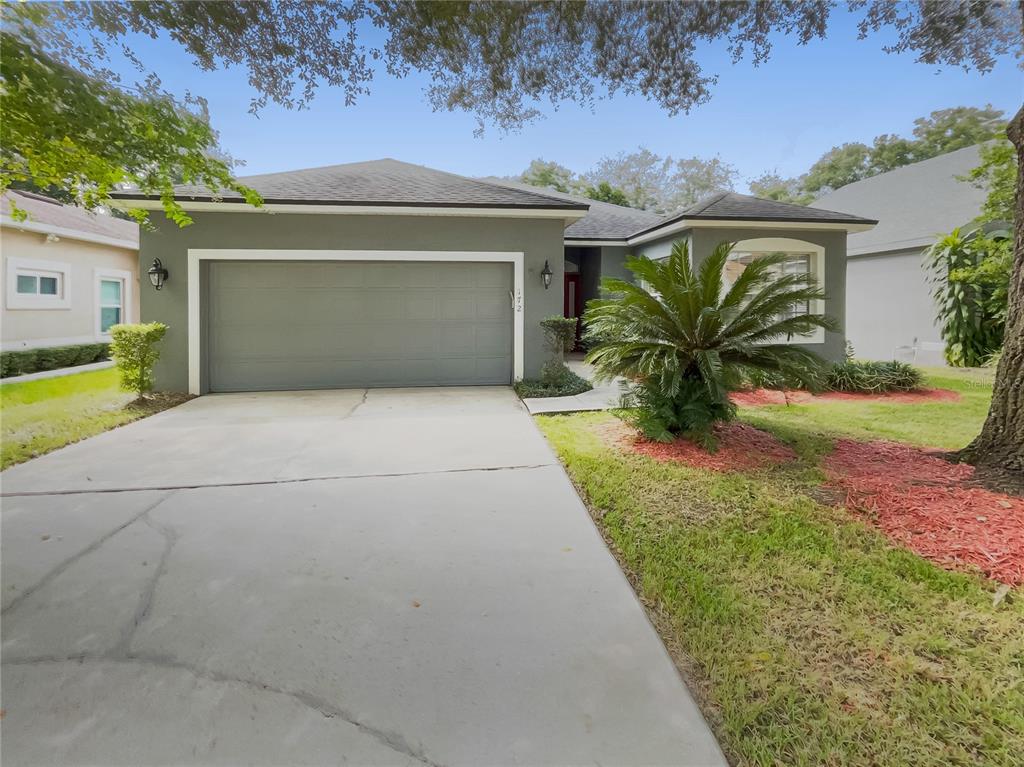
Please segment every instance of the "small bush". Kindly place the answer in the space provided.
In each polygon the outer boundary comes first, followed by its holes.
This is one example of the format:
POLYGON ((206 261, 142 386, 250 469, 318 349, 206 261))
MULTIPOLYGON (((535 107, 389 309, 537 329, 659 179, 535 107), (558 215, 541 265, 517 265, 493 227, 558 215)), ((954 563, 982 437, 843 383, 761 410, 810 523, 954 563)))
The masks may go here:
POLYGON ((134 392, 141 397, 153 388, 152 371, 159 357, 158 345, 168 329, 166 325, 157 322, 145 324, 122 324, 111 326, 112 341, 110 348, 111 354, 115 360, 120 374, 122 389, 134 392))
POLYGON ((522 398, 533 397, 548 397, 571 396, 589 391, 593 388, 591 383, 573 372, 563 365, 560 365, 561 369, 557 376, 551 374, 546 378, 521 380, 513 385, 518 396, 522 398))
POLYGON ((521 381, 514 384, 515 391, 521 398, 571 396, 591 390, 593 386, 590 382, 572 372, 564 362, 564 353, 572 349, 575 343, 577 319, 558 316, 544 318, 539 324, 544 332, 546 345, 551 353, 549 360, 543 364, 539 379, 530 379, 521 381))
POLYGON ((576 341, 576 335, 577 319, 558 316, 551 316, 541 320, 540 324, 544 332, 547 345, 556 358, 562 359, 564 353, 572 350, 576 341))
POLYGON ((923 376, 919 370, 906 363, 896 361, 884 362, 846 360, 831 367, 826 376, 825 388, 830 391, 865 393, 878 393, 898 391, 912 391, 920 388, 923 382, 923 376))
POLYGON ((109 345, 105 343, 79 345, 20 350, 0 353, 0 378, 59 369, 97 362, 108 357, 109 345))
POLYGON ((716 422, 727 422, 735 417, 736 407, 730 400, 716 400, 710 393, 704 382, 698 379, 683 379, 678 392, 673 395, 667 393, 657 384, 632 384, 622 399, 623 408, 632 409, 624 415, 625 420, 639 430, 650 440, 661 442, 671 442, 679 435, 692 440, 711 451, 716 447, 712 429, 716 422))

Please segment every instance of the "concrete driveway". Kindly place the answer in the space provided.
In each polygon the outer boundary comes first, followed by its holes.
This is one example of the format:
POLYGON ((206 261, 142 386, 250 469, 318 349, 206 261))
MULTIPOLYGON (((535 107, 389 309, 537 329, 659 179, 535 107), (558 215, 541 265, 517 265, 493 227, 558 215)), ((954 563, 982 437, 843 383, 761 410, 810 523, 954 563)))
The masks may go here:
POLYGON ((11 469, 2 475, 3 655, 3 761, 5 765, 296 764, 467 765, 532 764, 725 765, 719 749, 645 615, 551 451, 513 394, 505 388, 479 388, 212 395, 11 469))

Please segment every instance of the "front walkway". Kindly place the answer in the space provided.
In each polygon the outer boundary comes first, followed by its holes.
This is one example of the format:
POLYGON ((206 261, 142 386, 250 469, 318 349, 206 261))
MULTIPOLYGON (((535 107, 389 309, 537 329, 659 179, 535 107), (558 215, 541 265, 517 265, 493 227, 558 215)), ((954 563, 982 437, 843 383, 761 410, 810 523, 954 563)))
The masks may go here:
POLYGON ((560 397, 523 398, 523 403, 531 414, 545 414, 615 409, 620 407, 622 388, 620 381, 599 383, 593 382, 593 367, 583 361, 583 356, 578 353, 568 356, 567 363, 573 372, 595 384, 592 390, 579 395, 560 397))
POLYGON ((12 468, 3 474, 3 764, 275 764, 486 765, 517 764, 725 765, 717 745, 633 594, 551 451, 514 395, 506 387, 213 395, 12 468))

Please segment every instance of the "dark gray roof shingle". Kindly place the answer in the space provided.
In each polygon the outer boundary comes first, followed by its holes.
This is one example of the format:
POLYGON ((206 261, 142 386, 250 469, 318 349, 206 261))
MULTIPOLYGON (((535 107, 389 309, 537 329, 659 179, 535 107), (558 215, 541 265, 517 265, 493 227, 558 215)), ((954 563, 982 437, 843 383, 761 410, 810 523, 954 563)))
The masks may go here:
MULTIPOLYGON (((534 208, 586 210, 586 205, 546 195, 539 190, 523 191, 391 159, 382 159, 285 172, 239 177, 239 181, 260 193, 265 203, 292 204, 361 205, 441 207, 534 208)), ((203 201, 214 199, 206 188, 195 186, 176 186, 176 198, 203 201)), ((233 192, 225 192, 220 196, 224 201, 237 202, 242 198, 233 192)), ((127 199, 141 199, 147 197, 138 193, 124 192, 114 196, 127 199)))
POLYGON ((623 240, 638 230, 658 224, 665 217, 652 212, 599 201, 546 188, 534 187, 521 182, 490 177, 481 180, 494 184, 527 191, 539 191, 543 194, 572 202, 589 205, 589 209, 585 217, 571 224, 565 231, 565 239, 602 240, 623 240))
POLYGON ((686 209, 663 219, 658 225, 633 233, 635 235, 682 220, 759 221, 777 221, 799 223, 876 224, 875 220, 849 214, 759 198, 732 192, 719 192, 703 199, 686 209))

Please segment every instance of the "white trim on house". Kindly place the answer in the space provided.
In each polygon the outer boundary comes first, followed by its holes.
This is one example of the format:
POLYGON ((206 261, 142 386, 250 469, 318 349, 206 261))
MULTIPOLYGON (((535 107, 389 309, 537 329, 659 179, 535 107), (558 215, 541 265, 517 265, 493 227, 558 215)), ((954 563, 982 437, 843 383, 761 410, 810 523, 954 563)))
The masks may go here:
POLYGON ((70 239, 138 251, 139 246, 137 241, 127 240, 94 233, 31 221, 17 221, 4 214, 0 219, 0 226, 26 232, 43 234, 70 239))
MULTIPOLYGON (((796 254, 810 254, 813 259, 810 272, 819 286, 824 286, 826 265, 825 248, 816 244, 793 238, 753 238, 736 242, 731 252, 780 252, 796 254)), ((824 344, 824 328, 816 328, 812 334, 777 341, 774 343, 811 344, 824 344)), ((811 314, 824 314, 826 301, 814 300, 811 310, 811 314)))
POLYGON ((71 286, 71 264, 64 262, 57 262, 32 258, 6 257, 6 309, 11 310, 66 310, 71 308, 70 290, 71 286), (19 274, 30 273, 38 277, 43 272, 58 276, 59 293, 55 295, 33 294, 25 294, 17 292, 17 278, 19 274))
POLYGON ((254 261, 402 261, 440 262, 505 262, 513 264, 513 380, 522 380, 524 369, 524 293, 525 271, 523 252, 475 251, 409 251, 361 250, 202 249, 189 249, 187 282, 188 308, 188 370, 189 392, 197 395, 201 393, 202 371, 201 294, 200 266, 202 261, 231 260, 254 261))
POLYGON ((110 341, 111 335, 101 331, 102 321, 101 284, 103 280, 118 281, 122 282, 121 301, 121 324, 132 322, 131 314, 132 298, 131 288, 134 277, 130 271, 96 267, 93 271, 94 291, 94 308, 95 322, 94 326, 97 340, 104 342, 110 341))
POLYGON ((866 231, 873 228, 875 224, 867 224, 824 222, 817 223, 805 222, 734 220, 683 219, 626 239, 611 240, 577 239, 565 238, 563 242, 564 246, 573 247, 615 246, 619 247, 637 245, 663 238, 695 228, 745 228, 768 229, 845 231, 850 233, 866 231))
MULTIPOLYGON (((245 203, 178 200, 179 205, 186 211, 197 212, 206 211, 252 213, 280 213, 336 215, 385 215, 426 216, 564 219, 568 224, 587 216, 588 210, 549 208, 532 208, 472 207, 446 206, 441 207, 385 205, 341 205, 290 203, 267 203, 258 207, 245 203)), ((120 198, 111 203, 121 208, 149 210, 163 210, 162 202, 154 200, 134 200, 120 198)))

